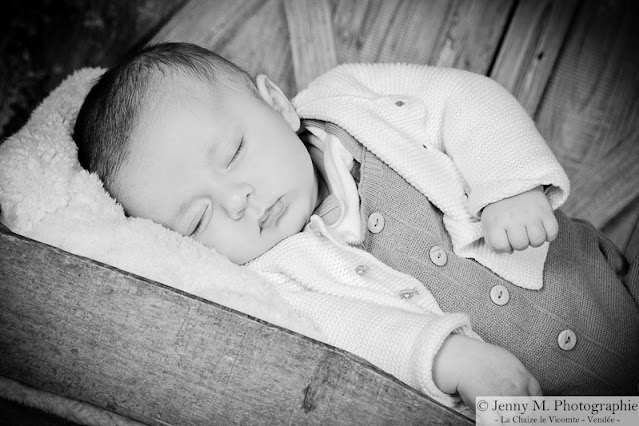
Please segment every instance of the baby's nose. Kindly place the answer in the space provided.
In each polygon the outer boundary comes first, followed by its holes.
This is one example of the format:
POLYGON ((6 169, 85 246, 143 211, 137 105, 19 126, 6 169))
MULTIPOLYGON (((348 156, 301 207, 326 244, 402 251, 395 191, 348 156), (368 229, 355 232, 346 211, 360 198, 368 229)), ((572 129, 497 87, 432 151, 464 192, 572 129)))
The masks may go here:
POLYGON ((248 198, 253 192, 252 186, 247 184, 242 184, 238 185, 234 185, 230 188, 225 198, 224 206, 230 218, 237 221, 243 217, 248 205, 248 198))

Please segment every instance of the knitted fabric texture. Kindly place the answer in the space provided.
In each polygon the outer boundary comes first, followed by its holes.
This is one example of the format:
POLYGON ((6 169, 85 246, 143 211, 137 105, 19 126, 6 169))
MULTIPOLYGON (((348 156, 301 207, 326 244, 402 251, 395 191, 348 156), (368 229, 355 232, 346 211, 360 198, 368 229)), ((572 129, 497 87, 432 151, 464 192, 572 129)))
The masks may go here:
POLYGON ((488 78, 460 70, 401 64, 349 64, 340 66, 318 78, 292 101, 301 118, 331 121, 343 128, 404 177, 444 213, 445 226, 452 238, 454 251, 459 256, 475 259, 507 280, 527 289, 540 289, 543 284, 543 266, 549 245, 512 254, 497 254, 484 245, 481 224, 479 220, 481 209, 493 202, 524 192, 541 184, 547 187, 546 193, 554 210, 564 203, 569 193, 569 182, 567 176, 519 103, 503 88, 488 78))
POLYGON ((282 241, 273 249, 246 265, 275 285, 281 297, 288 301, 303 316, 312 320, 329 342, 364 358, 373 364, 448 406, 459 406, 459 398, 444 394, 437 388, 432 379, 433 360, 443 341, 452 332, 456 331, 475 338, 479 338, 470 328, 468 317, 460 313, 451 314, 442 312, 432 295, 414 278, 390 268, 364 251, 349 246, 334 238, 320 218, 314 215, 304 231, 282 241), (417 291, 419 295, 408 300, 401 295, 406 291, 417 291))
POLYGON ((384 229, 377 233, 365 232, 363 241, 356 246, 393 268, 416 278, 430 291, 445 312, 463 312, 469 315, 474 331, 487 341, 509 350, 522 362, 540 383, 545 395, 627 394, 635 390, 639 372, 639 310, 621 280, 628 265, 613 244, 591 226, 577 220, 571 221, 560 211, 555 212, 560 231, 557 239, 550 245, 544 269, 544 288, 538 291, 523 289, 503 279, 477 262, 454 255, 450 238, 445 231, 441 212, 430 204, 424 196, 372 153, 352 144, 346 133, 327 123, 326 130, 338 136, 355 156, 360 153, 361 178, 358 188, 361 204, 361 221, 365 224, 372 213, 384 217, 384 229), (557 343, 562 330, 571 330, 578 344, 570 351, 561 350, 557 343), (507 299, 497 304, 496 294, 506 294, 507 299), (437 263, 430 254, 433 248, 439 254, 437 263), (628 370, 635 370, 636 374, 628 374, 628 370))

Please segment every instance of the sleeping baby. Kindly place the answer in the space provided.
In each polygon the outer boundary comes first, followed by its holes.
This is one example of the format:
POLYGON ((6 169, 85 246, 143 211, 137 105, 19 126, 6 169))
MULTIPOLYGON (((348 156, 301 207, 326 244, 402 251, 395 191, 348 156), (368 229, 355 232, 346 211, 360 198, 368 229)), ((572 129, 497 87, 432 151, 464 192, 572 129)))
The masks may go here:
POLYGON ((192 44, 164 43, 146 48, 104 74, 90 90, 79 113, 73 134, 82 166, 97 174, 128 215, 150 219, 211 248, 262 275, 297 312, 313 321, 331 343, 360 356, 435 399, 452 407, 461 399, 472 408, 478 395, 636 395, 639 373, 639 261, 630 264, 608 239, 587 222, 569 219, 557 209, 569 194, 567 177, 524 110, 507 91, 488 78, 460 70, 404 64, 349 64, 330 70, 290 101, 276 84, 262 74, 253 80, 245 71, 210 51, 192 44))

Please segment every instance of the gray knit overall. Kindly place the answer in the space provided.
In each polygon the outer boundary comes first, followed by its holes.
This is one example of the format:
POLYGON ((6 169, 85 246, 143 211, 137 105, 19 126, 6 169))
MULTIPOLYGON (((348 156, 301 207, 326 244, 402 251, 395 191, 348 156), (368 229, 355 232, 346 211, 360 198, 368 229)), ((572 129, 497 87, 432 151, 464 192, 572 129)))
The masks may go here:
MULTIPOLYGON (((639 378, 639 309, 636 300, 639 289, 639 262, 635 262, 630 273, 628 263, 609 240, 588 223, 569 219, 558 210, 559 237, 551 243, 544 270, 544 287, 540 290, 527 290, 510 283, 475 261, 459 257, 453 254, 451 240, 444 227, 442 213, 422 194, 351 136, 336 125, 313 121, 308 123, 338 137, 354 157, 359 170, 353 174, 358 181, 363 239, 354 245, 362 248, 393 268, 418 278, 433 295, 445 312, 467 312, 475 332, 488 342, 504 347, 516 355, 539 381, 545 395, 637 395, 639 378), (372 214, 378 223, 370 231, 369 218, 372 214)), ((330 224, 340 212, 334 197, 328 197, 316 212, 330 224)))

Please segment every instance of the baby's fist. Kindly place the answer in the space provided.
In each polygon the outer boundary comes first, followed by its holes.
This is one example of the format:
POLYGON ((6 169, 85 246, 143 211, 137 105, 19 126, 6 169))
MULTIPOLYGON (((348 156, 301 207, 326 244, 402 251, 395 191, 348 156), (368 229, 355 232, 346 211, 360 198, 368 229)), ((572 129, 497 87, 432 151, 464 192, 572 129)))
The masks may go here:
POLYGON ((555 217, 548 199, 540 187, 522 193, 490 204, 482 210, 481 221, 486 245, 496 252, 501 253, 510 253, 514 250, 522 251, 529 247, 539 247, 547 241, 551 243, 558 235, 558 223, 555 217))
POLYGON ((452 333, 444 342, 433 363, 433 380, 435 384, 442 392, 450 394, 458 393, 466 405, 474 409, 476 396, 542 396, 542 390, 538 381, 526 368, 515 355, 503 348, 483 341, 452 333))

